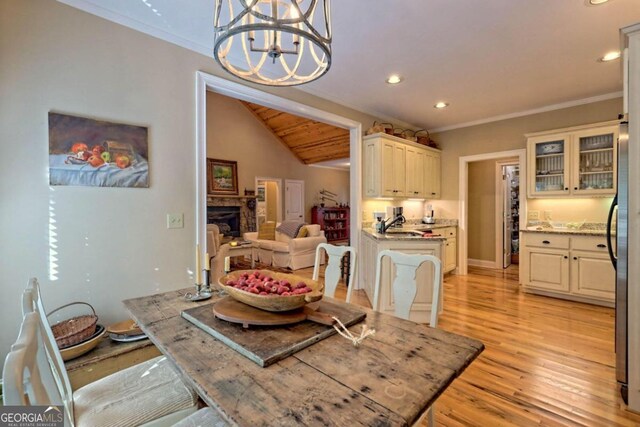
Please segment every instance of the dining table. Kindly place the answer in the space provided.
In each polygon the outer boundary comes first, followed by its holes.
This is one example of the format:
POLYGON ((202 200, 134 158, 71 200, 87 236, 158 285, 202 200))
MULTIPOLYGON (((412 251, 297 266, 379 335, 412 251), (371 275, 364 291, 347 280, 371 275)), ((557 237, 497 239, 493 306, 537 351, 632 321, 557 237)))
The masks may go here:
MULTIPOLYGON (((191 289, 182 289, 125 300, 124 304, 137 324, 164 355, 172 362, 188 384, 194 388, 202 400, 231 425, 246 426, 403 426, 416 424, 441 394, 478 356, 485 348, 480 341, 358 306, 366 315, 363 321, 347 328, 355 336, 360 336, 362 325, 375 330, 375 334, 368 336, 357 346, 336 332, 264 368, 180 315, 185 310, 215 303, 225 296, 216 291, 210 300, 194 302, 185 300, 184 295, 191 289)), ((347 304, 325 296, 323 301, 338 306, 347 304)), ((277 341, 277 335, 270 335, 270 341, 277 341)), ((237 334, 243 334, 243 328, 239 327, 237 334)))

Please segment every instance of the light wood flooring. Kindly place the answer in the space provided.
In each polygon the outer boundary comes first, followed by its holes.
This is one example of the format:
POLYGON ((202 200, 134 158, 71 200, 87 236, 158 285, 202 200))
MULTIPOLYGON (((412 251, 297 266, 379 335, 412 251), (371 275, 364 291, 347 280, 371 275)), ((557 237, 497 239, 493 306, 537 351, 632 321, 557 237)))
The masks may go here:
MULTIPOLYGON (((444 309, 439 321, 440 328, 481 340, 485 345, 485 351, 447 390, 438 400, 436 406, 436 421, 438 426, 562 426, 566 425, 609 426, 617 425, 628 426, 640 425, 640 415, 625 410, 616 388, 614 349, 614 309, 527 294, 519 290, 517 267, 511 267, 504 271, 470 267, 468 276, 446 276, 444 284, 444 309)), ((352 303, 371 307, 363 291, 355 291, 352 303)), ((346 296, 346 288, 341 284, 335 296, 343 300, 346 296)), ((303 269, 295 273, 311 277, 312 269, 303 269)))

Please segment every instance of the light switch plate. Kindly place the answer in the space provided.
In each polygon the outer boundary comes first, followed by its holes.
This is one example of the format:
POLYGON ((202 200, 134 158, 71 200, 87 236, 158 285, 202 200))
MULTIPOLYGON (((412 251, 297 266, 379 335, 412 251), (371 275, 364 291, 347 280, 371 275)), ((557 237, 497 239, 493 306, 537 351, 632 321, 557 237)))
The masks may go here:
POLYGON ((167 228, 170 229, 183 228, 184 226, 183 215, 184 214, 181 213, 177 214, 167 214, 167 228))
POLYGON ((535 210, 532 210, 528 211, 528 220, 539 220, 540 217, 539 212, 540 211, 535 210))

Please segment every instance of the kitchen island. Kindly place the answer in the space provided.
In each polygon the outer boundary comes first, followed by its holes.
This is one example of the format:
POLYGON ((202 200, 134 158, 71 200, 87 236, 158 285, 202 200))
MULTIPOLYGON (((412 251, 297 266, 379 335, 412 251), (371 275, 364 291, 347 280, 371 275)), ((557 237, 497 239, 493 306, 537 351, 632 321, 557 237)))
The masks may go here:
MULTIPOLYGON (((365 292, 371 302, 373 302, 376 271, 377 255, 382 251, 388 249, 410 254, 424 254, 436 256, 443 261, 448 237, 434 231, 431 237, 424 237, 420 231, 424 229, 435 230, 448 226, 424 225, 391 230, 387 233, 383 234, 370 229, 362 229, 361 250, 360 256, 362 280, 365 292)), ((417 292, 415 300, 410 313, 410 320, 420 323, 428 323, 431 314, 434 272, 431 264, 425 263, 418 270, 416 274, 417 292)), ((391 286, 395 275, 395 268, 389 259, 385 258, 382 265, 381 276, 380 306, 379 310, 388 314, 393 314, 395 310, 391 286)), ((442 308, 442 291, 439 304, 442 308)))

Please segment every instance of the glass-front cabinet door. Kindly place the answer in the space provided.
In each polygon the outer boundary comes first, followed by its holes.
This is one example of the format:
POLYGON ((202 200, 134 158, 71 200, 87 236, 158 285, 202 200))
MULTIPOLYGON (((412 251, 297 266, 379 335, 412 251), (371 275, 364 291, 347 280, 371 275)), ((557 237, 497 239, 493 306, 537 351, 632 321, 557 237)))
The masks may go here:
POLYGON ((575 133, 573 140, 574 147, 573 162, 572 186, 573 194, 587 195, 588 194, 599 195, 614 194, 616 187, 617 151, 617 127, 613 126, 575 133))
POLYGON ((570 190, 570 186, 569 182, 570 176, 569 170, 571 153, 570 144, 570 140, 566 134, 559 134, 530 139, 528 146, 529 153, 529 175, 530 191, 531 195, 541 197, 548 196, 569 194, 570 190))

